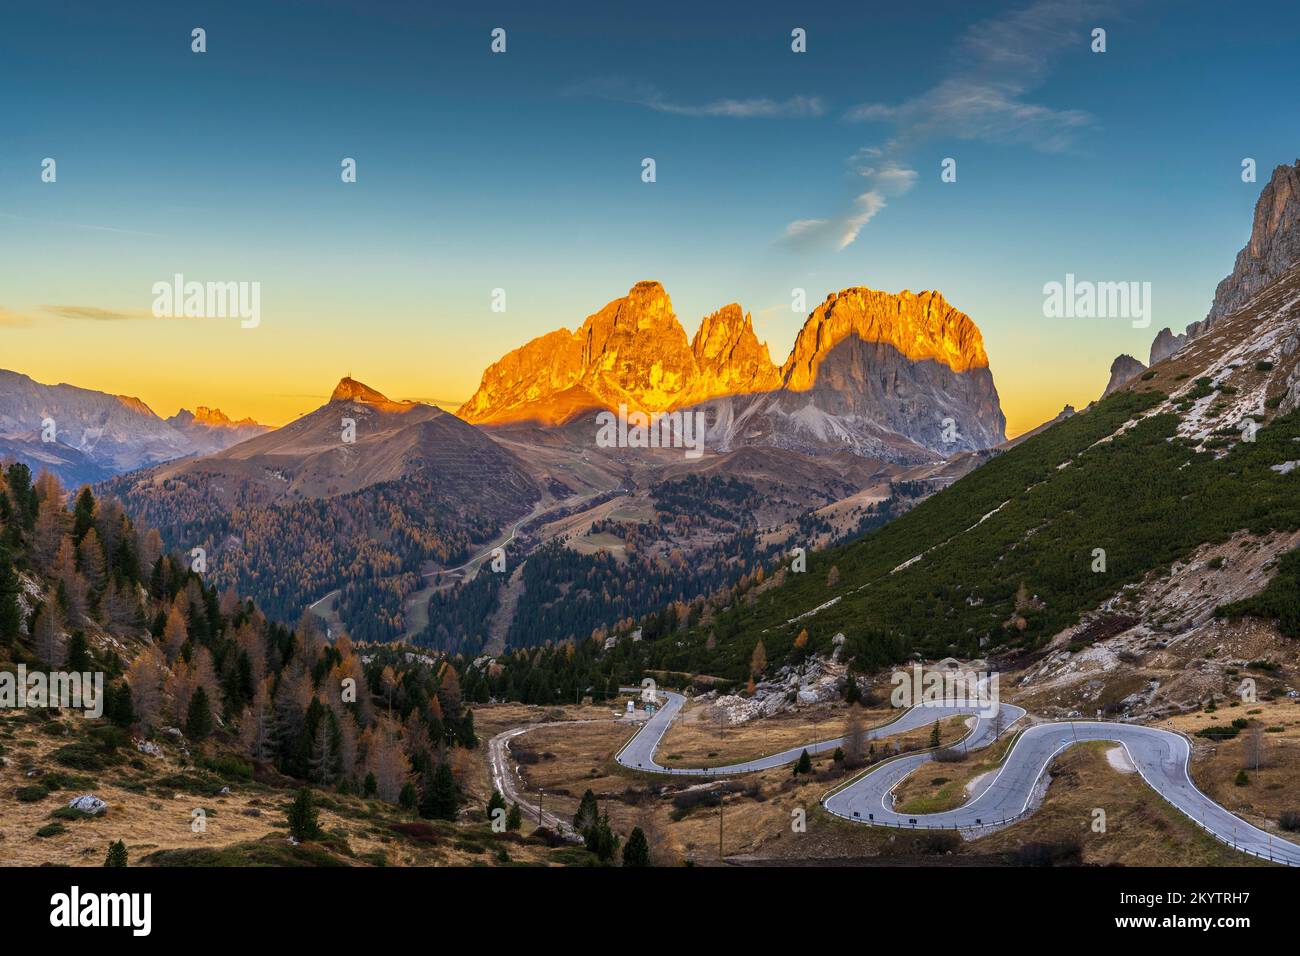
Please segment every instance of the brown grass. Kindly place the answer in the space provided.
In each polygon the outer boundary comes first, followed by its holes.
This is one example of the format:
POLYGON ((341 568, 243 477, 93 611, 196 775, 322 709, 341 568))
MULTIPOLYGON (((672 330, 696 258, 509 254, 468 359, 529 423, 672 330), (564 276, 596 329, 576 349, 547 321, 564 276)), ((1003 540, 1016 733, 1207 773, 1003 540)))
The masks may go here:
POLYGON ((1215 712, 1200 711, 1179 716, 1158 725, 1190 734, 1209 726, 1229 724, 1238 717, 1251 722, 1236 738, 1217 742, 1194 736, 1191 775, 1198 788, 1226 808, 1259 827, 1293 841, 1300 839, 1300 835, 1282 830, 1277 824, 1279 814, 1289 810, 1300 811, 1300 796, 1296 792, 1296 781, 1300 779, 1300 704, 1289 698, 1250 704, 1220 704, 1215 712), (1255 769, 1251 754, 1251 733, 1260 730, 1264 760, 1260 769, 1255 769), (1241 787, 1236 784, 1237 773, 1244 768, 1249 783, 1241 787), (1272 733, 1267 728, 1281 728, 1272 733))
POLYGON ((719 729, 715 708, 708 704, 688 703, 682 709, 660 744, 656 757, 664 766, 693 767, 719 766, 762 757, 797 746, 831 739, 846 734, 851 709, 865 730, 885 723, 899 714, 892 708, 852 708, 842 705, 790 712, 719 729))

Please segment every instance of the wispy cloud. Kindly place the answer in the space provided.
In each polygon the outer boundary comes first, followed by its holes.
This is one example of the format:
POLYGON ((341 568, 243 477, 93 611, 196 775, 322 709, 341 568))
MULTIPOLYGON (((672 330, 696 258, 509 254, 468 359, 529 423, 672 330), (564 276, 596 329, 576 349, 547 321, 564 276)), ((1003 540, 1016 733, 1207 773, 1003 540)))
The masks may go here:
POLYGON ((33 318, 29 315, 13 311, 0 306, 0 328, 12 328, 27 327, 34 324, 33 318))
POLYGON ((608 78, 586 82, 568 89, 568 95, 590 96, 632 104, 663 113, 693 117, 717 117, 743 119, 756 118, 797 118, 822 116, 828 111, 823 101, 816 96, 793 96, 785 99, 757 98, 726 98, 697 103, 685 103, 673 100, 656 87, 647 83, 633 83, 623 79, 608 78))
POLYGON ((871 151, 861 151, 849 159, 855 174, 860 177, 868 188, 857 195, 846 212, 833 218, 795 220, 787 225, 784 234, 785 241, 804 247, 819 247, 832 246, 837 250, 842 250, 855 241, 861 231, 888 203, 888 199, 904 194, 912 188, 917 178, 917 170, 889 161, 882 164, 866 165, 859 160, 870 157, 871 151))
POLYGON ((153 320, 157 319, 150 310, 128 310, 110 309, 91 306, 67 305, 41 305, 41 311, 53 316, 66 319, 96 321, 120 321, 153 320))
POLYGON ((834 218, 797 220, 786 226, 785 239, 796 244, 821 243, 831 237, 840 250, 852 243, 866 224, 886 205, 885 199, 910 190, 917 177, 904 158, 918 145, 936 137, 1022 144, 1047 153, 1068 149, 1079 131, 1094 122, 1092 116, 1083 110, 1055 108, 1026 99, 1029 93, 1042 83, 1063 52, 1070 48, 1086 49, 1089 28, 1104 11, 1101 4, 1082 0, 1041 0, 1023 9, 972 25, 962 37, 948 60, 958 65, 932 87, 899 103, 868 102, 851 107, 844 114, 845 121, 893 127, 881 145, 865 148, 850 158, 850 166, 870 181, 872 188, 856 196, 848 210, 834 218))

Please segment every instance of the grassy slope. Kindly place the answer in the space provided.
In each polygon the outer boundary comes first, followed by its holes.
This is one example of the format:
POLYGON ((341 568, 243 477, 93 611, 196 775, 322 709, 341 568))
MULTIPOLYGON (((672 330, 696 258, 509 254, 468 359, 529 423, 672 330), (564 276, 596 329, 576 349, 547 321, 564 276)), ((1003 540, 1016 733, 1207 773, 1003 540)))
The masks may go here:
POLYGON ((861 666, 879 666, 896 661, 915 648, 931 654, 977 654, 983 637, 995 646, 1012 641, 1036 646, 1125 585, 1185 554, 1203 542, 1220 540, 1236 529, 1267 530, 1300 528, 1300 473, 1279 474, 1268 467, 1296 457, 1300 414, 1291 414, 1260 429, 1255 443, 1239 443, 1223 458, 1196 452, 1174 435, 1178 418, 1170 414, 1140 416, 1164 397, 1156 391, 1120 393, 1008 451, 877 532, 839 549, 810 556, 808 571, 748 605, 743 602, 675 648, 662 649, 665 666, 696 670, 705 665, 739 677, 760 635, 770 661, 783 658, 801 627, 810 630, 810 650, 829 648, 830 636, 843 631, 861 666), (1042 602, 1017 610, 1015 596, 1021 583, 1042 602), (840 602, 792 625, 785 622, 836 597, 840 602), (717 654, 707 656, 700 644, 710 629, 718 636, 717 654), (1106 549, 1107 571, 1092 573, 1094 548, 1106 549), (1023 632, 1005 627, 1016 612, 1026 620, 1023 632), (839 583, 827 586, 829 567, 839 568, 839 583), (1114 439, 1103 441, 1132 418, 1137 420, 1114 439), (892 574, 900 565, 924 553, 923 558, 892 574))

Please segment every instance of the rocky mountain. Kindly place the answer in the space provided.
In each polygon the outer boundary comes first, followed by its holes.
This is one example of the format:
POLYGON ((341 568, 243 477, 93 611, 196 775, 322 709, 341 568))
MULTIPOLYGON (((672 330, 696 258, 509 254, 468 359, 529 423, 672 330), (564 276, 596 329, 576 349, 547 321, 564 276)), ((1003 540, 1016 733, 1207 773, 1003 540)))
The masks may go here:
POLYGON ((123 501, 130 513, 158 527, 168 545, 185 551, 203 547, 213 580, 257 597, 273 615, 296 616, 303 608, 338 588, 339 614, 354 637, 384 639, 404 631, 403 598, 420 586, 421 575, 428 567, 458 563, 509 522, 527 513, 541 491, 516 457, 477 428, 429 404, 393 401, 371 387, 344 377, 324 406, 286 425, 211 455, 171 462, 110 480, 101 489, 123 501))
POLYGON ((1108 396, 1136 377, 1147 371, 1147 367, 1134 357, 1123 353, 1115 359, 1110 370, 1110 378, 1102 395, 1102 399, 1108 396))
POLYGON ((248 418, 236 421, 231 419, 219 409, 213 409, 200 405, 192 412, 187 409, 181 409, 174 415, 166 419, 167 423, 190 440, 198 454, 209 454, 268 431, 269 427, 248 418))
POLYGON ((104 393, 67 384, 44 385, 20 373, 0 369, 0 459, 10 455, 37 471, 43 468, 55 473, 67 487, 95 481, 114 475, 186 456, 224 448, 266 429, 250 420, 232 422, 221 412, 200 407, 198 415, 183 411, 164 421, 138 398, 104 393), (47 441, 47 423, 52 426, 54 441, 47 441))
POLYGON ((1279 165, 1261 192, 1256 204, 1250 237, 1247 244, 1237 255, 1232 273, 1218 284, 1210 311, 1199 326, 1188 331, 1193 338, 1214 325, 1219 320, 1237 311, 1259 292, 1268 287, 1300 259, 1300 159, 1293 166, 1279 165))
POLYGON ((771 445, 805 453, 845 451, 902 462, 928 460, 961 451, 988 448, 1003 442, 1005 423, 977 326, 936 292, 890 294, 856 287, 829 296, 811 313, 783 366, 776 367, 753 331, 752 319, 735 303, 705 317, 689 345, 666 292, 658 282, 643 282, 584 321, 574 334, 561 329, 529 342, 486 369, 477 391, 457 413, 469 422, 497 425, 528 421, 550 426, 569 423, 599 409, 620 406, 650 412, 686 409, 706 411, 709 445, 721 451, 749 444, 771 445))
MULTIPOLYGON (((1181 350, 1113 389, 1109 396, 1014 443, 969 474, 857 541, 810 555, 806 574, 794 574, 657 650, 652 665, 667 670, 707 666, 709 673, 743 676, 758 633, 771 663, 829 653, 842 633, 844 656, 860 668, 883 667, 911 655, 988 659, 992 669, 1024 675, 1003 684, 1004 698, 1049 714, 1155 719, 1237 696, 1248 673, 1263 700, 1285 698, 1297 684, 1295 640, 1300 638, 1300 287, 1300 262, 1251 295, 1246 305, 1215 319, 1214 334, 1193 337, 1181 350)), ((1142 366, 1128 356, 1115 370, 1119 379, 1142 366)))
POLYGON ((1271 285, 1300 260, 1300 159, 1295 164, 1277 166, 1260 194, 1255 207, 1250 236, 1246 244, 1237 254, 1232 272, 1218 284, 1210 310, 1204 319, 1188 325, 1184 333, 1175 335, 1169 328, 1160 329, 1151 347, 1150 361, 1151 366, 1170 356, 1225 318, 1247 305, 1254 296, 1271 285))

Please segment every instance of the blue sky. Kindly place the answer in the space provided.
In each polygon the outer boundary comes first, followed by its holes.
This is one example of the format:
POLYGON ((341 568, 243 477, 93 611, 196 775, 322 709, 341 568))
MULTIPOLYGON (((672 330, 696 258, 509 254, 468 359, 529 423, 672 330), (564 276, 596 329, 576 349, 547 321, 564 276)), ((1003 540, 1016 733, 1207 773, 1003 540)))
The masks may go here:
POLYGON ((0 367, 142 397, 163 414, 200 403, 278 423, 313 407, 346 371, 395 396, 463 400, 486 364, 533 336, 578 322, 642 278, 662 280, 689 335, 705 313, 738 300, 781 362, 805 316, 790 310, 791 288, 806 288, 810 305, 840 287, 938 289, 980 326, 1013 432, 1099 395, 1116 353, 1145 354, 1156 329, 1200 319, 1248 233, 1253 202, 1272 168, 1300 156, 1297 53, 1300 11, 1294 3, 1044 3, 1031 4, 715 4, 540 4, 138 3, 114 10, 86 1, 8 8, 0 32, 0 257, 0 367), (262 326, 151 319, 151 284, 178 271, 190 278, 262 282, 262 326), (1044 319, 1042 285, 1070 273, 1095 280, 1152 282, 1154 323, 1141 331, 1122 319, 1044 319), (358 183, 340 183, 342 157, 358 160, 358 183), (489 53, 491 28, 507 29, 507 53, 489 53), (1241 182, 1242 157, 1258 161, 1260 183, 1241 182), (190 52, 192 27, 207 29, 208 53, 190 52), (790 52, 791 28, 806 28, 808 53, 790 52), (57 159, 58 183, 40 182, 40 161, 57 159), (1089 51, 1092 27, 1107 29, 1107 52, 1089 51), (489 311, 491 289, 507 290, 507 313, 489 311), (957 159, 957 182, 939 181, 944 157, 957 159), (657 183, 641 182, 641 159, 656 159, 657 183))

